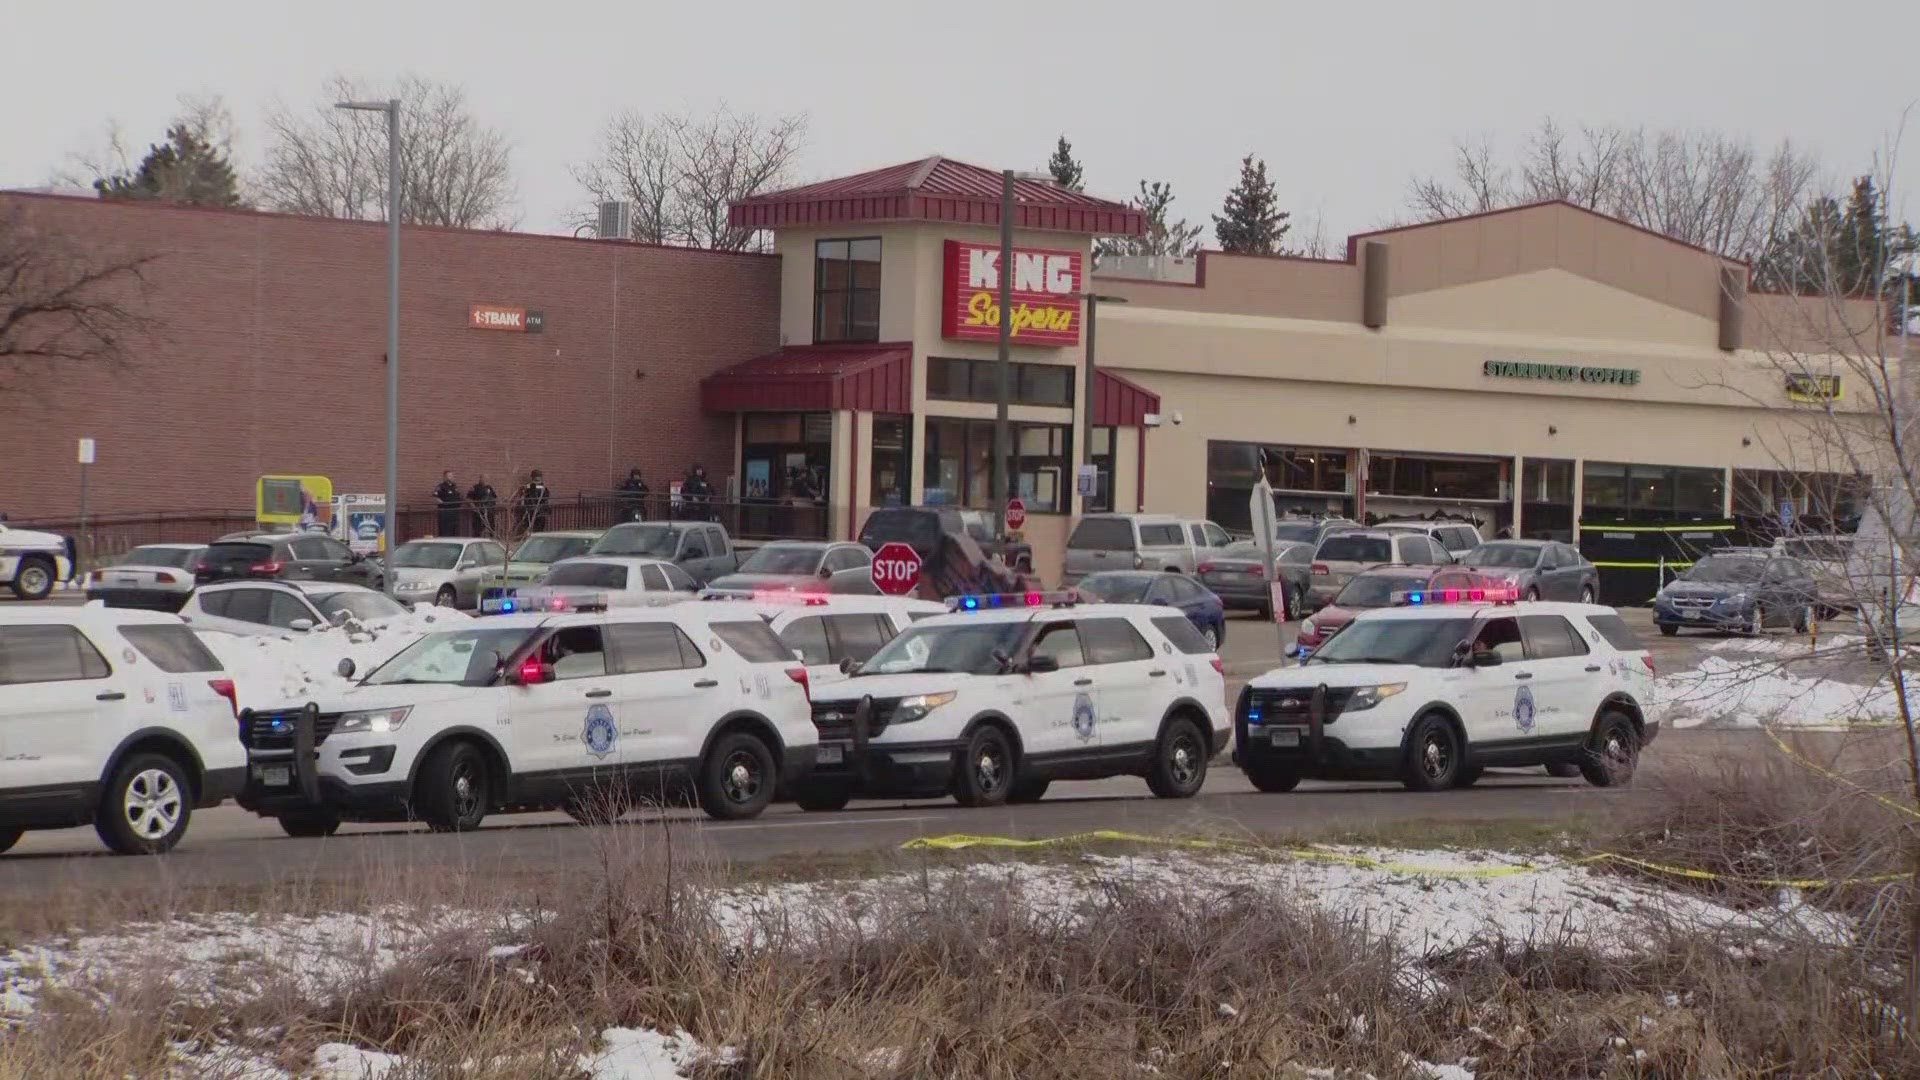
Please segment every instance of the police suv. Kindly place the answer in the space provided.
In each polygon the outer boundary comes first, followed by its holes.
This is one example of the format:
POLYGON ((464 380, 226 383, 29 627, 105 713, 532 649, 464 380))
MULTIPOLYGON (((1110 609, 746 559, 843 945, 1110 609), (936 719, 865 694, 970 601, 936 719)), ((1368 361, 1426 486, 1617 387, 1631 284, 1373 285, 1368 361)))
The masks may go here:
POLYGON ((17 598, 23 600, 40 600, 50 595, 57 583, 72 578, 75 566, 74 546, 71 539, 50 533, 11 528, 0 521, 0 585, 8 586, 17 598))
POLYGON ((817 740, 808 709, 804 671, 755 611, 743 604, 714 603, 658 608, 508 614, 425 635, 337 695, 296 708, 242 712, 240 730, 250 758, 242 805, 278 819, 290 835, 327 835, 343 821, 421 820, 437 831, 473 830, 488 813, 562 809, 585 821, 613 816, 637 800, 694 800, 713 818, 734 819, 759 815, 779 786, 812 766, 817 740))
POLYGON ((1163 607, 1079 603, 1077 593, 957 597, 950 613, 916 621, 852 671, 852 678, 816 690, 812 716, 820 737, 818 764, 809 778, 794 787, 795 800, 806 810, 840 809, 851 797, 952 797, 968 807, 1039 800, 1051 781, 1139 774, 1160 797, 1190 797, 1203 785, 1209 759, 1231 736, 1221 663, 1182 614, 1163 607))
POLYGON ((1298 666, 1272 671, 1249 682, 1235 706, 1235 761, 1255 786, 1271 793, 1291 790, 1303 779, 1400 779, 1410 790, 1431 791, 1473 784, 1488 767, 1545 765, 1565 776, 1574 768, 1596 786, 1622 785, 1631 779, 1640 750, 1658 734, 1658 720, 1643 713, 1654 679, 1653 661, 1616 612, 1602 605, 1515 601, 1511 588, 1471 588, 1404 592, 1395 597, 1397 606, 1362 612, 1298 666))

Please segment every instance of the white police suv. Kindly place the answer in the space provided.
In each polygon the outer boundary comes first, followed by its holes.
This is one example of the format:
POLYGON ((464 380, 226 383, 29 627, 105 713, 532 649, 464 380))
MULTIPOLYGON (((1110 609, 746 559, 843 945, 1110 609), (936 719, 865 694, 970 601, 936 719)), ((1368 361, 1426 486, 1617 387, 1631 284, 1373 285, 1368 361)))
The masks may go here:
POLYGON ((473 830, 488 813, 561 809, 590 821, 639 801, 692 799, 716 819, 748 818, 761 813, 782 781, 790 782, 811 767, 817 742, 808 707, 804 671, 754 610, 742 604, 712 603, 649 609, 504 615, 425 635, 336 696, 289 709, 241 712, 241 736, 248 749, 249 778, 240 804, 278 819, 290 835, 326 835, 343 821, 421 820, 437 831, 473 830))
POLYGON ((23 600, 40 600, 50 595, 57 583, 72 578, 75 567, 74 547, 71 539, 51 533, 11 528, 0 521, 0 585, 9 586, 17 598, 23 600))
POLYGON ((26 830, 67 828, 91 823, 110 850, 125 854, 161 853, 171 848, 186 834, 192 809, 211 806, 240 791, 246 759, 235 729, 234 684, 198 638, 173 614, 109 608, 97 602, 82 607, 0 610, 0 852, 12 847, 26 830))
POLYGON ((953 612, 917 621, 883 646, 841 682, 816 689, 812 712, 821 743, 814 773, 792 790, 804 809, 838 809, 853 797, 954 797, 964 806, 1039 800, 1051 781, 1139 774, 1160 797, 1190 797, 1204 784, 1208 760, 1231 736, 1220 661, 1181 613, 1159 606, 1084 604, 1068 592, 956 598, 953 612))
POLYGON ((1575 768, 1598 787, 1628 783, 1641 749, 1658 734, 1658 720, 1643 713, 1655 676, 1650 657, 1614 609, 1586 603, 1515 602, 1512 589, 1475 588, 1401 592, 1394 607, 1366 611, 1342 628, 1300 665, 1257 676, 1242 692, 1235 710, 1235 762, 1261 791, 1290 791, 1303 779, 1398 779, 1413 790, 1430 791, 1472 784, 1489 767, 1545 765, 1558 770, 1575 768))

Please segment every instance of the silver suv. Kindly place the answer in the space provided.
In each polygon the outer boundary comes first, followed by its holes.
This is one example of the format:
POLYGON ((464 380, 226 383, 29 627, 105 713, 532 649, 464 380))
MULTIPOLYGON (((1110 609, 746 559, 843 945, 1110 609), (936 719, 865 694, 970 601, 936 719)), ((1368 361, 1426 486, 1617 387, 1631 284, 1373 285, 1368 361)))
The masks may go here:
POLYGON ((1233 541, 1217 523, 1154 514, 1096 514, 1083 517, 1067 541, 1063 581, 1069 585, 1088 575, 1102 571, 1150 569, 1196 573, 1199 563, 1219 554, 1233 541))
POLYGON ((1331 602, 1354 574, 1369 567, 1390 563, 1417 566, 1435 566, 1455 562, 1442 547, 1423 532, 1408 530, 1374 528, 1342 532, 1327 536, 1316 550, 1310 569, 1307 603, 1308 610, 1317 610, 1331 602))
POLYGON ((1376 528, 1388 530, 1406 530, 1423 532, 1436 542, 1456 560, 1485 541, 1474 524, 1463 522, 1415 520, 1381 522, 1376 528))

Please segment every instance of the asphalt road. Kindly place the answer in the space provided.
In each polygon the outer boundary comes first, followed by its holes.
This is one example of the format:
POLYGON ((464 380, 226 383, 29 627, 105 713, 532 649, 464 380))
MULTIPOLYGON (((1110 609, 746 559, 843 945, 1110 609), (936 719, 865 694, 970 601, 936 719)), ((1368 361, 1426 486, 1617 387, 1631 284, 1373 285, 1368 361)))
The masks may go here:
MULTIPOLYGON (((1202 795, 1190 800, 1156 800, 1136 778, 1055 784, 1042 804, 984 810, 965 810, 948 801, 863 801, 839 813, 807 813, 783 804, 751 823, 715 823, 692 811, 639 815, 616 827, 585 828, 558 814, 495 816, 482 830, 466 835, 433 835, 416 826, 350 826, 324 841, 286 839, 275 824, 230 806, 197 813, 185 842, 165 859, 108 857, 89 828, 31 833, 0 864, 0 896, 19 897, 77 886, 96 889, 174 882, 197 885, 255 885, 279 881, 361 878, 379 869, 510 876, 591 866, 612 830, 635 830, 637 820, 670 824, 677 845, 718 859, 751 861, 823 853, 852 853, 891 847, 915 837, 958 832, 1043 837, 1107 828, 1155 832, 1191 830, 1297 834, 1400 826, 1422 822, 1544 821, 1625 815, 1644 805, 1663 773, 1694 761, 1772 752, 1759 732, 1690 730, 1665 733, 1649 750, 1634 787, 1603 791, 1575 781, 1553 780, 1537 770, 1492 773, 1474 789, 1437 794, 1412 794, 1393 784, 1309 783, 1284 796, 1258 793, 1224 759, 1216 762, 1202 795)), ((1223 655, 1229 674, 1229 699, 1248 677, 1273 666, 1280 639, 1269 625, 1241 618, 1231 625, 1223 655)), ((1645 611, 1631 611, 1662 672, 1694 667, 1710 637, 1662 638, 1652 633, 1645 611)))

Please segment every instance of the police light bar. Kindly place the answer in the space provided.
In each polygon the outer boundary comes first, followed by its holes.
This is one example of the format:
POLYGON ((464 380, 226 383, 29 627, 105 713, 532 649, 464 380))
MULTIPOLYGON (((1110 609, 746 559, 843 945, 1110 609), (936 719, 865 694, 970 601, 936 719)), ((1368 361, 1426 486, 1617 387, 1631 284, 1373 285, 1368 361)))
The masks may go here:
POLYGON ((779 604, 799 606, 825 606, 829 601, 825 596, 799 592, 794 590, 732 589, 706 588, 700 594, 698 599, 713 601, 747 601, 766 604, 779 604))
POLYGON ((1011 608, 1029 608, 1072 605, 1079 602, 1081 598, 1077 590, 1068 589, 1050 592, 1032 591, 1010 594, 969 594, 947 598, 946 603, 949 611, 972 611, 1011 608))
POLYGON ((1471 587, 1467 588, 1455 588, 1397 591, 1391 594, 1391 602, 1397 606, 1422 606, 1465 603, 1480 603, 1513 604, 1519 599, 1518 591, 1510 587, 1471 587))
POLYGON ((480 609, 482 614, 543 613, 572 613, 606 611, 609 606, 607 594, 597 593, 574 596, 562 594, 521 593, 513 595, 486 599, 481 602, 480 609))

